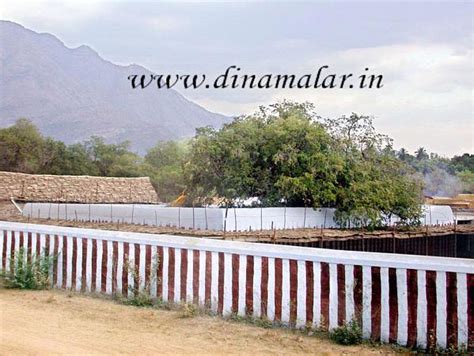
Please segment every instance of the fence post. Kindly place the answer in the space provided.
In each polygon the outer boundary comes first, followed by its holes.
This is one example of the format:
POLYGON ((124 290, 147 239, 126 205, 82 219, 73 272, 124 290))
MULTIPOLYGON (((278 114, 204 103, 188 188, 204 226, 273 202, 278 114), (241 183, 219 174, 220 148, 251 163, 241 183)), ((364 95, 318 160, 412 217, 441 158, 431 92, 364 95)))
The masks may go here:
POLYGON ((156 209, 154 210, 155 218, 155 226, 158 226, 158 222, 156 209))
POLYGON ((114 205, 110 204, 110 217, 112 223, 113 221, 113 206, 114 205))
POLYGON ((236 213, 236 209, 234 206, 234 220, 235 224, 234 228, 235 226, 235 231, 239 230, 237 228, 237 220, 236 213))
POLYGON ((178 228, 181 228, 181 223, 180 218, 181 214, 180 211, 181 207, 178 207, 178 228))
POLYGON ((306 228, 306 205, 304 208, 304 221, 303 228, 306 228))
POLYGON ((90 223, 91 220, 91 205, 89 202, 88 207, 88 219, 90 223))
POLYGON ((226 232, 227 217, 228 215, 228 206, 227 206, 225 211, 224 226, 224 236, 226 232))
POLYGON ((264 230, 263 229, 263 208, 261 205, 260 210, 260 221, 261 225, 260 223, 261 226, 260 231, 264 230))
POLYGON ((205 219, 205 229, 208 230, 208 226, 207 211, 207 206, 204 207, 205 219))
POLYGON ((48 219, 49 221, 51 218, 51 203, 49 203, 48 219))
POLYGON ((283 230, 286 230, 286 204, 284 207, 284 223, 283 230))
POLYGON ((132 204, 132 211, 131 222, 133 225, 134 221, 134 204, 132 204))
POLYGON ((195 209, 194 204, 193 202, 192 210, 193 226, 193 230, 195 230, 195 209))

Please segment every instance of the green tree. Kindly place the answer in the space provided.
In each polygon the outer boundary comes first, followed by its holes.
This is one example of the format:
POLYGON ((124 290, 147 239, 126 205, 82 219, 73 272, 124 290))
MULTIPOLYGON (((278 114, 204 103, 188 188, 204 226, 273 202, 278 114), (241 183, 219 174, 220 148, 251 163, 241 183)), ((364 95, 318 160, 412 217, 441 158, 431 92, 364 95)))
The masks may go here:
POLYGON ((413 176, 413 171, 397 157, 389 138, 376 132, 371 117, 355 114, 335 120, 323 120, 315 114, 313 105, 285 102, 261 109, 254 115, 239 117, 219 130, 209 128, 201 129, 191 143, 190 155, 185 166, 186 182, 193 196, 201 199, 218 196, 233 204, 242 199, 257 197, 263 206, 276 206, 283 204, 290 206, 337 207, 337 220, 343 226, 376 226, 396 214, 405 223, 415 223, 420 214, 421 184, 413 176))
POLYGON ((181 142, 169 141, 159 143, 148 151, 145 157, 143 168, 144 173, 149 176, 157 192, 160 199, 164 201, 170 201, 178 197, 181 192, 185 190, 184 173, 183 169, 184 163, 188 150, 186 142, 181 142))
POLYGON ((30 121, 26 119, 18 119, 14 125, 4 129, 0 129, 0 170, 4 170, 28 173, 35 173, 42 167, 41 154, 44 148, 45 142, 44 138, 34 124, 30 121))
POLYGON ((210 128, 200 129, 192 142, 190 156, 186 166, 187 182, 193 195, 202 198, 216 195, 225 199, 230 204, 238 200, 256 196, 264 206, 275 206, 283 203, 299 206, 329 205, 335 201, 337 170, 343 168, 339 156, 332 146, 330 137, 321 124, 313 120, 309 108, 299 104, 292 105, 287 102, 266 108, 261 108, 260 112, 254 115, 239 117, 219 131, 210 128))
POLYGON ((100 176, 108 176, 129 177, 140 176, 140 168, 143 159, 139 156, 129 151, 129 142, 127 141, 117 144, 106 144, 102 137, 93 136, 92 138, 84 143, 84 148, 90 160, 96 167, 100 176))

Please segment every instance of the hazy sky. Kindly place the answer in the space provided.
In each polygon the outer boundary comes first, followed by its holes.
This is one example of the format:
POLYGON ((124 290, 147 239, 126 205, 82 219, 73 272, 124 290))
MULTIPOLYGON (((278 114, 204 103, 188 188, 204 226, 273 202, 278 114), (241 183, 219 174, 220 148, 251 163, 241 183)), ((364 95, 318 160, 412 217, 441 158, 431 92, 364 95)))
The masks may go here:
POLYGON ((334 72, 359 74, 368 66, 372 72, 384 74, 384 87, 377 90, 334 89, 330 90, 179 90, 182 94, 210 110, 230 115, 253 112, 261 105, 275 102, 283 98, 313 101, 321 116, 337 116, 354 112, 374 115, 377 129, 394 137, 396 147, 405 147, 412 151, 421 146, 444 155, 474 152, 474 125, 473 94, 474 74, 473 51, 473 2, 387 2, 360 2, 354 1, 316 2, 224 2, 90 1, 65 1, 3 2, 0 8, 0 18, 17 22, 35 31, 53 33, 70 48, 87 43, 106 59, 121 64, 138 63, 158 73, 204 73, 214 75, 221 73, 230 65, 238 65, 245 73, 314 73, 322 65, 329 65, 334 72))

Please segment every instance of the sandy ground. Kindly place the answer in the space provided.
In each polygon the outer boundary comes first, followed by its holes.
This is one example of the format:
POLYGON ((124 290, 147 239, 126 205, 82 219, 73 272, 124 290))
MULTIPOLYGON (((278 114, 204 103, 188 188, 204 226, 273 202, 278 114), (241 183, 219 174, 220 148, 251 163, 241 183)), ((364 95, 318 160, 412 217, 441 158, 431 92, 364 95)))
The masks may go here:
POLYGON ((394 354, 393 350, 387 347, 372 347, 367 345, 346 347, 337 345, 324 338, 304 335, 300 332, 281 329, 266 329, 239 322, 226 321, 218 317, 200 316, 183 319, 182 312, 124 306, 110 300, 68 293, 63 291, 28 291, 8 290, 0 288, 0 355, 100 354, 230 354, 293 354, 297 353, 318 354, 394 354))

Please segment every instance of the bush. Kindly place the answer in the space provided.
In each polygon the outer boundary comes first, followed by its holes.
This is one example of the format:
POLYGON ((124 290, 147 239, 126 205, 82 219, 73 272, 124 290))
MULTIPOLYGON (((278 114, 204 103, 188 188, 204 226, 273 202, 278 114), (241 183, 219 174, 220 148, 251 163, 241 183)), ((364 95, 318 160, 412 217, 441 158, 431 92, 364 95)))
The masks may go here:
POLYGON ((199 314, 199 310, 197 306, 191 303, 183 303, 180 309, 181 309, 181 317, 184 318, 191 318, 196 316, 199 314))
POLYGON ((49 288, 51 285, 49 277, 49 271, 57 257, 58 256, 50 256, 46 254, 46 251, 40 255, 32 254, 28 260, 26 251, 24 248, 20 248, 15 254, 14 258, 10 260, 10 266, 14 267, 9 271, 1 271, 0 275, 4 282, 5 288, 26 289, 36 290, 49 288))
POLYGON ((153 301, 151 297, 148 293, 148 291, 138 291, 140 292, 135 292, 129 297, 119 298, 120 302, 126 305, 134 306, 139 307, 148 307, 153 306, 153 301))
POLYGON ((330 338, 334 341, 339 344, 346 345, 356 345, 362 343, 362 332, 360 327, 357 322, 353 320, 348 323, 334 329, 330 333, 330 338))

